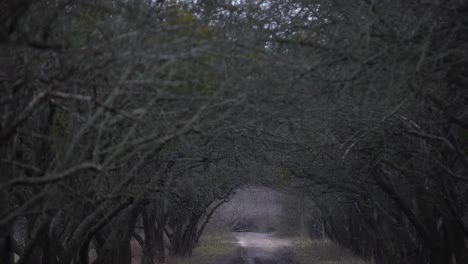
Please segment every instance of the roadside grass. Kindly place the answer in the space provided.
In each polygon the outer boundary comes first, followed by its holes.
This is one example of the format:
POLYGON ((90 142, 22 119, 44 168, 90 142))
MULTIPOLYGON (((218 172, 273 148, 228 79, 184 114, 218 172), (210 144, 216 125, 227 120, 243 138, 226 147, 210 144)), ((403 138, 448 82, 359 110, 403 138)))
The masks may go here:
POLYGON ((353 256, 351 252, 347 249, 340 247, 328 240, 312 240, 304 238, 292 238, 293 248, 293 252, 296 263, 301 264, 371 264, 371 263, 357 258, 353 256))
POLYGON ((237 246, 237 241, 234 235, 230 233, 225 233, 221 234, 211 234, 203 235, 200 239, 199 243, 193 250, 191 258, 181 259, 172 259, 168 260, 168 264, 209 264, 216 263, 217 260, 234 256, 236 254, 237 246))

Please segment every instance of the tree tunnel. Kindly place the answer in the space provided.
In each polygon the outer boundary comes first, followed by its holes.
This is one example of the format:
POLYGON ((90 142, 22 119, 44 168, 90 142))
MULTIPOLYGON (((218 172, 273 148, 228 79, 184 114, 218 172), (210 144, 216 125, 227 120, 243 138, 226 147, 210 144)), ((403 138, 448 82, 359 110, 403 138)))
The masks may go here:
POLYGON ((209 0, 197 1, 173 0, 47 0, 0 0, 0 259, 3 263, 72 264, 132 264, 135 247, 141 251, 141 264, 169 263, 172 258, 189 258, 205 230, 216 227, 216 221, 235 232, 260 231, 331 240, 362 258, 381 264, 461 264, 468 260, 468 78, 468 2, 458 0, 392 1, 294 0, 209 0), (254 196, 249 198, 248 188, 258 195, 258 208, 254 196))

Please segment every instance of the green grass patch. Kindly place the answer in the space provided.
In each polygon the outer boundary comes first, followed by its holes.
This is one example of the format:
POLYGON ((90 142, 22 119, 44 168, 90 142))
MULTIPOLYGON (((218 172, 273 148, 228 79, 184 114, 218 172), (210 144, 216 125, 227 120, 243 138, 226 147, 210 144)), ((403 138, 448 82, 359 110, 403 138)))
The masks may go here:
POLYGON ((347 249, 338 246, 329 241, 317 240, 313 240, 301 238, 292 238, 293 244, 293 252, 295 259, 298 264, 371 264, 353 256, 351 252, 347 249))
POLYGON ((226 233, 224 234, 215 234, 203 235, 200 240, 198 244, 193 250, 192 257, 185 259, 179 259, 170 261, 171 264, 209 264, 216 263, 219 259, 231 257, 236 254, 236 250, 238 246, 237 241, 234 235, 230 233, 226 233))

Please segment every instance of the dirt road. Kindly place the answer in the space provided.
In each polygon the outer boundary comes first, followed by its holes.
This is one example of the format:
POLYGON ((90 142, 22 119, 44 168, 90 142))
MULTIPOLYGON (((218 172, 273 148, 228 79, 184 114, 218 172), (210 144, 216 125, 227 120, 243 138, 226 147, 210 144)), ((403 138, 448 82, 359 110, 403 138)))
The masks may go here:
POLYGON ((294 263, 290 248, 292 245, 291 241, 274 237, 272 233, 241 232, 236 234, 239 246, 238 257, 235 263, 250 264, 290 264, 294 263))

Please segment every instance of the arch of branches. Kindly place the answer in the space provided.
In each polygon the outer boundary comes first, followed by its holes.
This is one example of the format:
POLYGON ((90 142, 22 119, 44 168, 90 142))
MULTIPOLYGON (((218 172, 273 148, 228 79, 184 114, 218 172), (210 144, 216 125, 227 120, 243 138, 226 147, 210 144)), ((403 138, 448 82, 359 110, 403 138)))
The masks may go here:
POLYGON ((90 263, 89 252, 94 252, 93 263, 131 263, 130 240, 135 237, 144 249, 143 263, 163 263, 167 254, 188 257, 214 211, 244 184, 258 184, 275 188, 286 188, 305 195, 315 202, 329 238, 378 263, 463 263, 468 257, 468 233, 467 78, 468 8, 465 1, 325 1, 221 1, 150 1, 136 0, 88 1, 83 0, 23 1, 4 0, 0 7, 0 259, 6 263, 90 263))

